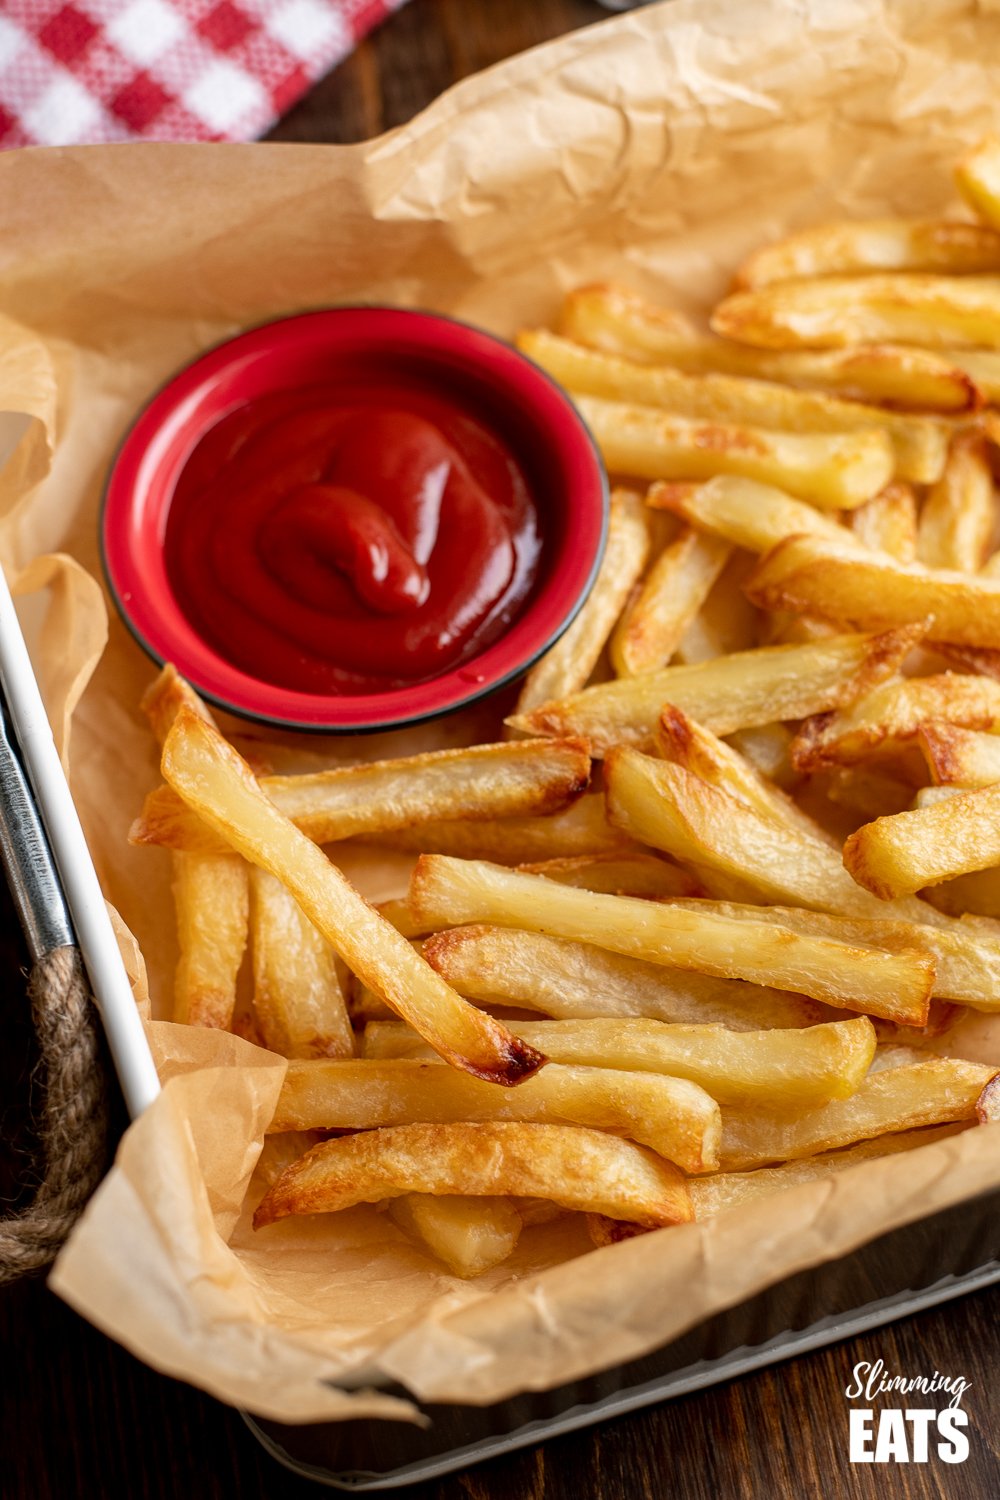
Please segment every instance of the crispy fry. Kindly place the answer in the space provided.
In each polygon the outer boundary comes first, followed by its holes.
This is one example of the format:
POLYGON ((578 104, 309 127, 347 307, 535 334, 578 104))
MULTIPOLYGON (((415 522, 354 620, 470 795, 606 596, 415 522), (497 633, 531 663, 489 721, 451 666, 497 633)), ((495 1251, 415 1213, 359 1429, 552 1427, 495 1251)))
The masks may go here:
POLYGON ((433 1197, 429 1194, 415 1193, 392 1199, 389 1212, 396 1224, 410 1237, 446 1264, 451 1273, 463 1278, 477 1276, 507 1259, 516 1246, 522 1227, 520 1215, 507 1197, 433 1197))
POLYGON ((1000 229, 1000 140, 994 136, 986 136, 958 165, 955 172, 956 183, 962 195, 980 217, 989 225, 1000 229))
POLYGON ((727 426, 748 426, 779 433, 828 434, 883 431, 891 438, 898 477, 916 482, 933 482, 943 470, 947 448, 947 430, 933 418, 898 415, 879 408, 763 381, 722 374, 687 375, 670 368, 655 368, 591 349, 542 330, 521 333, 517 345, 557 378, 570 392, 660 409, 674 417, 727 426))
POLYGON ((174 861, 173 889, 176 908, 180 956, 175 974, 174 1020, 225 1029, 231 1026, 236 999, 236 983, 246 945, 248 925, 248 877, 246 864, 237 854, 229 853, 210 856, 178 854, 174 861))
POLYGON ((204 702, 185 679, 180 676, 172 664, 166 664, 140 700, 140 709, 148 719, 158 743, 162 745, 181 707, 186 707, 209 723, 216 723, 204 702))
POLYGON ((637 853, 630 855, 608 854, 520 864, 518 868, 524 873, 542 875, 560 883, 598 892, 656 899, 700 894, 699 885, 688 873, 672 862, 647 854, 637 853))
POLYGON ((788 796, 772 783, 765 780, 739 752, 668 703, 661 715, 657 732, 657 749, 664 760, 679 765, 702 780, 725 791, 780 828, 795 827, 808 837, 832 843, 836 842, 788 796))
POLYGON ((599 1067, 574 1067, 553 1063, 515 1089, 504 1089, 439 1063, 406 1059, 291 1061, 269 1131, 327 1128, 367 1129, 409 1124, 501 1121, 571 1124, 610 1130, 643 1144, 690 1173, 717 1167, 721 1121, 718 1106, 704 1090, 686 1079, 652 1072, 630 1072, 626 1081, 618 1070, 599 1067))
POLYGON ((961 221, 886 219, 834 223, 808 228, 754 253, 740 268, 733 284, 740 289, 751 289, 795 279, 895 271, 936 272, 955 275, 1000 272, 1000 234, 988 227, 961 221))
POLYGON ((354 1036, 337 973, 334 952, 283 885, 266 871, 254 866, 250 874, 252 897, 252 945, 254 984, 254 1010, 266 1046, 289 1058, 353 1056, 354 1036))
POLYGON ((606 821, 604 799, 600 792, 583 796, 565 810, 548 816, 499 820, 430 823, 373 837, 368 842, 409 852, 453 854, 459 856, 487 858, 497 863, 519 864, 553 857, 564 858, 637 852, 635 843, 606 821))
POLYGON ((378 993, 450 1063, 492 1081, 514 1084, 540 1067, 544 1059, 514 1039, 506 1029, 459 998, 392 927, 369 906, 319 848, 289 822, 265 796, 246 764, 216 732, 189 710, 182 709, 168 734, 161 768, 167 781, 207 823, 231 842, 236 851, 282 880, 308 917, 354 973, 378 993))
POLYGON ((896 457, 887 433, 872 428, 850 433, 789 433, 745 425, 705 423, 667 415, 654 407, 613 402, 590 396, 578 396, 574 400, 611 470, 646 479, 706 479, 718 474, 737 474, 779 486, 816 505, 830 509, 853 508, 877 494, 893 477, 896 457))
POLYGON ((1000 781, 1000 735, 959 728, 951 722, 928 722, 921 725, 916 735, 916 743, 924 754, 934 782, 938 785, 956 786, 968 789, 987 786, 1000 781))
POLYGON ((769 1163, 809 1156, 887 1133, 975 1118, 976 1099, 996 1070, 973 1063, 936 1057, 923 1062, 873 1073, 853 1096, 795 1115, 759 1110, 726 1109, 723 1118, 722 1171, 740 1171, 769 1163))
POLYGON ((652 305, 620 287, 599 285, 581 288, 567 296, 561 322, 562 333, 589 346, 645 363, 669 365, 693 373, 717 371, 836 393, 840 395, 920 411, 960 412, 976 408, 980 398, 973 379, 951 349, 935 353, 923 349, 887 344, 827 351, 765 351, 699 333, 688 320, 671 310, 652 305))
POLYGON ((680 968, 786 988, 839 1006, 863 1011, 871 1008, 871 995, 884 993, 894 1016, 906 1007, 925 1016, 934 973, 933 961, 919 951, 891 954, 798 934, 763 921, 756 926, 664 904, 579 891, 482 863, 428 855, 419 859, 411 881, 410 903, 421 917, 446 925, 483 921, 540 931, 578 941, 588 941, 619 953, 680 968))
POLYGON ((881 554, 859 555, 856 547, 822 538, 802 536, 788 538, 764 557, 746 586, 749 597, 764 609, 799 609, 818 612, 841 625, 852 624, 871 629, 897 627, 934 617, 931 632, 935 640, 971 646, 1000 646, 1000 582, 916 565, 904 566, 881 554))
POLYGON ((915 626, 906 631, 893 631, 878 635, 845 635, 803 645, 766 647, 691 666, 678 666, 638 678, 592 687, 559 702, 551 703, 507 721, 513 728, 526 733, 578 734, 588 739, 594 756, 601 756, 617 744, 651 745, 660 709, 668 701, 718 735, 789 719, 800 718, 850 702, 894 672, 912 646, 922 638, 923 628, 915 626))
MULTIPOLYGON (((764 617, 746 598, 743 592, 743 583, 753 566, 753 558, 748 554, 738 550, 733 552, 698 614, 690 623, 677 649, 675 661, 682 664, 691 664, 713 659, 726 654, 752 649, 759 644, 760 622, 764 617)), ((651 511, 652 516, 667 517, 665 512, 651 511)))
POLYGON ((740 1205, 804 1183, 826 1179, 842 1171, 865 1162, 917 1149, 951 1137, 968 1127, 963 1124, 951 1124, 945 1126, 881 1135, 839 1151, 804 1157, 773 1167, 762 1167, 746 1172, 723 1172, 692 1180, 689 1184, 696 1219, 700 1221, 740 1205))
POLYGON ((952 441, 944 473, 931 490, 923 506, 918 527, 917 552, 920 561, 930 567, 975 573, 980 569, 994 531, 996 508, 992 476, 983 436, 975 431, 958 432, 952 441))
MULTIPOLYGON (((656 1020, 630 1019, 554 1020, 512 1023, 516 1034, 543 1050, 552 1062, 587 1067, 661 1073, 690 1080, 705 1089, 717 1102, 795 1107, 848 1096, 860 1086, 875 1054, 875 1029, 866 1017, 803 1029, 733 1033, 723 1027, 707 1025, 668 1025, 656 1020)), ((399 1022, 369 1024, 364 1037, 364 1057, 375 1059, 418 1056, 423 1039, 399 1022)))
POLYGON ((633 491, 618 488, 611 495, 608 541, 597 579, 580 613, 560 639, 527 674, 517 702, 517 713, 526 713, 543 702, 569 694, 585 686, 635 583, 641 574, 649 551, 649 537, 641 497, 633 491))
POLYGON ((934 806, 879 818, 851 834, 844 847, 844 866, 858 883, 886 901, 931 886, 952 877, 1000 865, 1000 785, 996 784, 958 794, 934 806))
POLYGON ((630 677, 664 668, 672 658, 688 626, 697 614, 730 556, 731 546, 715 537, 701 535, 688 528, 657 557, 637 593, 621 616, 610 643, 611 660, 618 677, 630 677))
POLYGON ((917 512, 915 495, 910 485, 893 482, 864 506, 851 513, 852 529, 856 538, 870 550, 885 552, 903 564, 912 562, 916 556, 917 536, 917 512))
POLYGON ((728 742, 762 775, 778 786, 786 790, 792 787, 800 780, 791 765, 789 752, 793 737, 790 730, 780 723, 773 724, 740 730, 728 736, 728 742))
POLYGON ((893 749, 899 742, 913 739, 929 719, 967 728, 1000 730, 1000 685, 985 678, 947 673, 931 677, 907 679, 881 684, 845 709, 805 720, 791 747, 792 765, 803 774, 834 766, 848 766, 860 762, 881 749, 893 749))
POLYGON ((487 1124, 411 1125, 364 1133, 329 1141, 311 1150, 272 1187, 254 1214, 255 1229, 293 1213, 333 1212, 363 1202, 376 1202, 416 1191, 442 1195, 496 1196, 509 1194, 550 1200, 570 1210, 593 1211, 655 1227, 690 1221, 692 1212, 685 1180, 671 1164, 628 1141, 597 1131, 574 1127, 501 1122, 487 1124))
MULTIPOLYGON (((721 475, 701 485, 683 487, 664 483, 652 485, 646 502, 651 508, 669 510, 699 529, 756 553, 766 552, 790 534, 814 534, 850 544, 851 534, 834 517, 769 485, 734 476, 721 475)), ((866 511, 874 500, 861 509, 866 511)))
POLYGON ((676 970, 607 951, 587 943, 569 941, 537 933, 478 924, 441 932, 424 942, 424 956, 460 993, 478 1001, 538 1010, 558 1018, 641 1017, 674 1023, 717 1024, 738 1032, 773 1027, 787 1029, 814 1026, 824 1018, 824 1008, 800 995, 683 970, 676 970))
POLYGON ((754 291, 736 293, 723 301, 712 316, 712 328, 718 333, 755 346, 770 348, 834 348, 877 341, 894 340, 933 347, 1000 347, 1000 276, 951 276, 903 273, 860 277, 834 277, 782 283, 754 291))

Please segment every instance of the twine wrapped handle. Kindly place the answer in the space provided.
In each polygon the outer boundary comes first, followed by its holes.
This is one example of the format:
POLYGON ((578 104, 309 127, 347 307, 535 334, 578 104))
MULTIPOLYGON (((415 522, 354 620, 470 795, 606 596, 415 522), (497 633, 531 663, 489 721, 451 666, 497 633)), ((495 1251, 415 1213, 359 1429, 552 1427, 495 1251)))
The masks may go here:
POLYGON ((77 948, 65 944, 39 956, 31 972, 28 990, 45 1079, 45 1097, 38 1131, 44 1162, 42 1179, 32 1203, 25 1210, 0 1221, 0 1285, 46 1268, 54 1259, 103 1175, 107 1140, 107 1089, 98 1044, 98 1020, 77 948))

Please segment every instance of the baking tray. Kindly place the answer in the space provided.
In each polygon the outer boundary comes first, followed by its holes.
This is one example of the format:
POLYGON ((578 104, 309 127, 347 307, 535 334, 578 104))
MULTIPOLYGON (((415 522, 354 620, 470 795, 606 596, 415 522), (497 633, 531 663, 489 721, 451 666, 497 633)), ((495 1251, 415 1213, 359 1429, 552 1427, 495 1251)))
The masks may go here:
MULTIPOLYGON (((685 1395, 892 1322, 907 1315, 1000 1282, 1000 1192, 990 1192, 875 1238, 845 1257, 813 1267, 698 1325, 678 1340, 641 1359, 546 1392, 531 1392, 484 1408, 429 1404, 420 1407, 429 1427, 376 1419, 292 1426, 243 1415, 251 1431, 274 1458, 299 1475, 341 1491, 376 1492, 414 1484, 676 1397, 685 1395)), ((403 1387, 387 1386, 384 1391, 412 1399, 403 1387)))

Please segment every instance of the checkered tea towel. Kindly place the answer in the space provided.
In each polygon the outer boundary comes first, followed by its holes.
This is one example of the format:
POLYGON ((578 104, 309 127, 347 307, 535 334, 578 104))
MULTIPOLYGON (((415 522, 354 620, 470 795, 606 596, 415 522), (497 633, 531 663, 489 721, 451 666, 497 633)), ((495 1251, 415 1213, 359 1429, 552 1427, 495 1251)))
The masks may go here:
POLYGON ((363 35, 404 0, 0 0, 0 149, 28 145, 64 145, 144 139, 169 140, 248 140, 260 135, 320 77, 345 56, 363 35))

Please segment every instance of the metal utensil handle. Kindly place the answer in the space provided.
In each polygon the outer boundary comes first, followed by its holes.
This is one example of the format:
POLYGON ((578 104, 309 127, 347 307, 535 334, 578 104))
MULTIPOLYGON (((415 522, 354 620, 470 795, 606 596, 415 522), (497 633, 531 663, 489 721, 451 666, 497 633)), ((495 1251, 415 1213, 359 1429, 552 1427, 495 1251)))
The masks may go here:
POLYGON ((22 766, 12 743, 5 706, 0 701, 0 856, 33 963, 57 948, 74 944, 75 939, 65 900, 47 839, 22 766))

